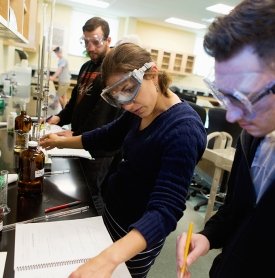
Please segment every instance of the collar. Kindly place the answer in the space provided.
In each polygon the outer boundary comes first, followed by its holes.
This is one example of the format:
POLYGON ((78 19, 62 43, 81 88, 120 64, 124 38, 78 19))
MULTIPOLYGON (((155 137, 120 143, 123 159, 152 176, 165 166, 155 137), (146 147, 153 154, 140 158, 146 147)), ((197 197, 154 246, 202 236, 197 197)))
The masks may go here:
POLYGON ((266 138, 270 143, 273 142, 271 143, 275 142, 275 130, 270 133, 266 135, 266 138))

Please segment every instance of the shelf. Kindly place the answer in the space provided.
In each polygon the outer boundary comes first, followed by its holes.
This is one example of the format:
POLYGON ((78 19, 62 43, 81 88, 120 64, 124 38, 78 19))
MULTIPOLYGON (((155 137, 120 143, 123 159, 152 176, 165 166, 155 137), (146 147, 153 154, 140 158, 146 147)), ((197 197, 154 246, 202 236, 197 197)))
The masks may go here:
POLYGON ((191 55, 183 53, 170 52, 166 50, 156 49, 150 49, 148 50, 151 54, 152 59, 156 62, 156 63, 159 68, 166 71, 170 74, 181 75, 185 75, 193 73, 193 69, 195 58, 193 55, 191 55))
POLYGON ((21 34, 18 31, 10 29, 10 28, 7 21, 1 16, 0 17, 0 37, 5 39, 10 40, 21 43, 23 43, 27 44, 28 42, 28 40, 21 34))
POLYGON ((38 4, 38 0, 0 0, 0 37, 4 39, 4 43, 7 45, 11 45, 25 49, 31 49, 35 51, 38 44, 39 35, 37 31, 38 27, 37 18, 38 4))
POLYGON ((0 0, 0 16, 2 16, 4 20, 8 21, 8 14, 9 6, 9 2, 8 2, 5 0, 0 0))

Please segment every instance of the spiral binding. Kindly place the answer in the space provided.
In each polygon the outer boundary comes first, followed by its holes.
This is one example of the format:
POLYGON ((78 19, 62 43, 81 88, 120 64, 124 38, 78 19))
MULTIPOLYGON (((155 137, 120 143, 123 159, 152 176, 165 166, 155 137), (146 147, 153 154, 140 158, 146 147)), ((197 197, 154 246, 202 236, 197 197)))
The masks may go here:
POLYGON ((84 263, 88 261, 88 258, 81 258, 83 259, 78 259, 63 261, 53 262, 47 263, 43 263, 31 265, 21 266, 16 267, 16 270, 19 271, 25 271, 39 269, 57 267, 69 265, 76 264, 80 264, 84 263))

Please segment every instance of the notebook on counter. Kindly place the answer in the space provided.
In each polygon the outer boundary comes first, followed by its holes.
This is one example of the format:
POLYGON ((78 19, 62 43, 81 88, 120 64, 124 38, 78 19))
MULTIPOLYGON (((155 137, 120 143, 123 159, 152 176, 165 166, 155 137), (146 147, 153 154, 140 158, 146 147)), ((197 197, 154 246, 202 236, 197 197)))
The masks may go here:
MULTIPOLYGON (((50 157, 80 157, 89 159, 93 159, 89 152, 83 149, 64 148, 60 149, 58 148, 54 148, 50 150, 45 151, 49 158, 50 157)), ((55 133, 65 131, 60 126, 56 125, 47 125, 47 129, 42 132, 46 134, 52 133, 55 133)))
POLYGON ((50 150, 48 150, 46 151, 49 157, 80 157, 90 159, 92 160, 93 159, 89 152, 83 149, 78 149, 64 148, 60 149, 58 148, 54 148, 50 150))
MULTIPOLYGON (((86 262, 88 259, 97 255, 104 249, 112 244, 111 238, 104 224, 101 216, 81 219, 38 223, 20 224, 16 224, 15 237, 15 243, 14 266, 15 278, 50 278, 66 278, 80 265, 86 262)), ((118 266, 113 273, 112 278, 132 278, 125 264, 123 263, 118 266)))

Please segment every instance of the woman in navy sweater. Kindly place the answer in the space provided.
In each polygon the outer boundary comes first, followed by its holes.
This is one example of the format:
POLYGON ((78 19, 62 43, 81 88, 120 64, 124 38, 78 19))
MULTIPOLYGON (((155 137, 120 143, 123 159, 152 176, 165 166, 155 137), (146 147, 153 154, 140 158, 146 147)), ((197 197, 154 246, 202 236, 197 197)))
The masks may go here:
POLYGON ((122 107, 125 111, 120 118, 101 128, 70 138, 60 137, 54 134, 48 135, 42 139, 41 144, 44 148, 60 147, 83 148, 91 152, 101 150, 111 151, 122 148, 123 158, 117 169, 109 178, 105 199, 106 204, 103 217, 106 226, 114 242, 111 246, 73 272, 69 278, 82 277, 111 277, 113 271, 121 262, 125 262, 132 276, 138 278, 145 277, 164 243, 166 237, 174 230, 186 207, 185 203, 189 185, 195 166, 201 157, 205 148, 206 140, 206 134, 202 122, 197 114, 187 103, 183 102, 173 93, 168 89, 170 80, 165 72, 159 72, 147 51, 135 44, 127 43, 115 48, 107 54, 103 62, 102 69, 103 83, 108 86, 102 91, 102 96, 111 106, 122 107))

